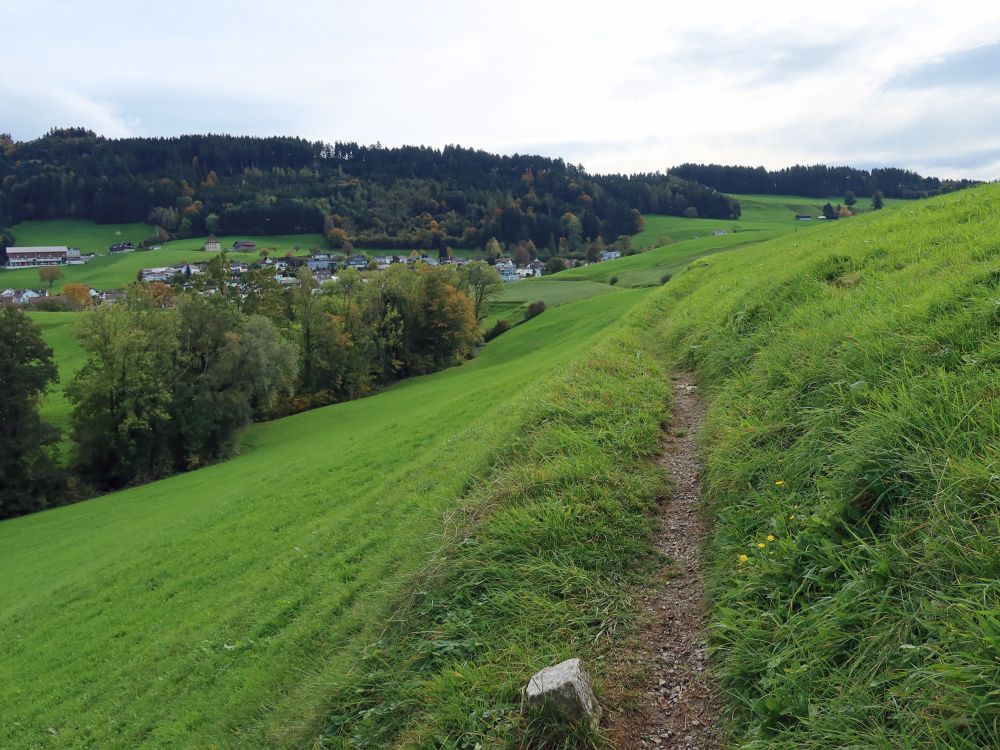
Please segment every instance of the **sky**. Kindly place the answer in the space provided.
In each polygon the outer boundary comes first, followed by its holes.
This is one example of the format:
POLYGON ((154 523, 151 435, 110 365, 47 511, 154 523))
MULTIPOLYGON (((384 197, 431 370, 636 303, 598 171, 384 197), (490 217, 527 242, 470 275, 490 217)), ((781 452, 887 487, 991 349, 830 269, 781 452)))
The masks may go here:
POLYGON ((214 0, 192 3, 128 0, 0 0, 0 129, 23 141, 38 137, 53 126, 84 126, 109 137, 219 133, 302 136, 311 140, 440 146, 458 144, 500 153, 535 153, 562 158, 596 172, 652 172, 686 162, 762 165, 772 169, 799 163, 898 166, 941 177, 1000 179, 1000 4, 983 0, 876 0, 847 4, 770 1, 548 2, 381 2, 214 0))

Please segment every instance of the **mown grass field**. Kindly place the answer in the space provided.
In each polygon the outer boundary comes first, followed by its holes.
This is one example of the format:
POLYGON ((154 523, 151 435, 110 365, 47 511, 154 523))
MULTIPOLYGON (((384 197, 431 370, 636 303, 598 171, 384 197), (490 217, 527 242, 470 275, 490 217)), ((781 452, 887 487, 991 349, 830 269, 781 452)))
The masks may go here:
POLYGON ((679 366, 694 369, 710 395, 709 420, 704 435, 707 501, 715 524, 711 554, 713 650, 736 716, 729 743, 738 748, 1000 748, 1000 393, 1000 187, 991 186, 905 206, 699 261, 665 287, 655 301, 662 311, 656 332, 659 351, 679 366))
POLYGON ((52 349, 59 373, 59 380, 47 393, 42 402, 41 414, 44 419, 65 433, 69 425, 71 405, 64 395, 64 389, 85 361, 85 352, 76 338, 74 331, 75 324, 79 319, 80 313, 64 312, 29 312, 29 317, 37 323, 41 329, 44 341, 52 349))
POLYGON ((155 236, 155 228, 145 223, 101 224, 85 220, 25 221, 10 228, 18 246, 65 246, 76 247, 85 253, 107 254, 109 246, 116 243, 132 241, 136 245, 147 238, 155 236))
MULTIPOLYGON (((549 378, 585 353, 646 292, 634 291, 557 307, 491 343, 476 359, 458 368, 403 383, 379 395, 256 426, 246 432, 242 454, 226 463, 78 504, 0 523, 0 747, 224 747, 301 746, 322 735, 327 746, 345 746, 343 733, 331 729, 337 701, 367 701, 357 686, 338 693, 336 686, 366 672, 373 645, 419 571, 426 569, 462 507, 473 513, 487 501, 477 493, 513 478, 544 490, 558 473, 524 475, 518 464, 539 411, 549 410, 551 427, 583 418, 570 383, 553 387, 549 378)), ((536 637, 508 613, 511 638, 496 647, 515 648, 522 663, 503 679, 516 679, 548 649, 569 643, 546 617, 566 619, 565 597, 559 594, 537 624, 544 627, 536 637), (543 638, 534 648, 519 638, 543 638)), ((613 403, 629 392, 652 406, 641 421, 654 446, 661 400, 654 389, 620 389, 611 370, 599 379, 613 403)), ((447 638, 434 648, 446 657, 447 700, 476 700, 474 685, 453 678, 467 646, 452 651, 447 638)), ((543 514, 559 526, 578 511, 566 498, 543 514)), ((587 478, 593 469, 569 455, 563 470, 587 478)), ((642 514, 620 514, 619 522, 641 546, 633 527, 642 514)), ((398 657, 428 640, 400 638, 398 657)), ((635 459, 625 445, 617 464, 630 472, 635 459)), ((494 726, 488 716, 474 721, 479 732, 494 726)), ((375 715, 359 713, 336 721, 354 723, 375 715)), ((540 588, 525 591, 540 602, 540 588)), ((516 723, 516 709, 503 720, 516 723)), ((566 438, 569 423, 555 433, 566 438)))

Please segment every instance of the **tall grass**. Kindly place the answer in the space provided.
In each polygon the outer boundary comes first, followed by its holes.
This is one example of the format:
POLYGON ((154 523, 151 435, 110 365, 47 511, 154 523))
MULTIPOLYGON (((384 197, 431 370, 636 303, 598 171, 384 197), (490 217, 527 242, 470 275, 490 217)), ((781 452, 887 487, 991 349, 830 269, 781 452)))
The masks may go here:
POLYGON ((820 233, 791 237, 698 262, 668 285, 656 301, 663 311, 658 334, 664 352, 680 366, 694 368, 710 394, 710 414, 704 434, 707 494, 716 526, 711 548, 712 631, 717 659, 737 713, 731 744, 745 748, 1000 748, 1000 240, 1000 187, 963 192, 885 214, 854 218, 820 233))
POLYGON ((667 379, 658 364, 642 354, 641 332, 648 323, 637 311, 629 323, 532 395, 530 427, 467 497, 461 513, 452 518, 447 543, 399 601, 397 613, 352 672, 329 675, 317 693, 325 695, 295 732, 274 738, 280 744, 298 745, 310 740, 324 748, 483 748, 527 744, 537 747, 580 747, 601 744, 600 738, 579 727, 569 727, 538 720, 522 711, 521 692, 530 675, 542 667, 581 654, 602 674, 600 663, 635 612, 629 593, 647 571, 650 549, 649 507, 664 489, 663 474, 647 459, 657 451, 668 395, 667 379))

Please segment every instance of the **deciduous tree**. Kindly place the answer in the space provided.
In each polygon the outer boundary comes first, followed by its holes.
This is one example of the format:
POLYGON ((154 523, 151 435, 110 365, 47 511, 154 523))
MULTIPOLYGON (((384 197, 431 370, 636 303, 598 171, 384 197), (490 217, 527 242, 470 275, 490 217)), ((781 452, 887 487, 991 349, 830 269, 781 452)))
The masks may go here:
POLYGON ((44 343, 39 326, 19 310, 11 307, 0 307, 0 401, 0 481, 0 518, 30 512, 59 502, 52 468, 57 464, 53 446, 58 437, 56 430, 43 422, 39 414, 39 399, 48 387, 58 379, 58 372, 52 357, 52 350, 44 343))
POLYGON ((482 320, 485 316, 485 309, 491 299, 495 298, 503 288, 503 281, 496 269, 483 261, 473 261, 462 267, 460 274, 460 282, 472 299, 474 314, 477 320, 482 320))
POLYGON ((56 281, 64 277, 64 272, 58 266, 44 266, 38 270, 39 279, 44 283, 47 283, 49 288, 51 289, 55 281, 56 281))

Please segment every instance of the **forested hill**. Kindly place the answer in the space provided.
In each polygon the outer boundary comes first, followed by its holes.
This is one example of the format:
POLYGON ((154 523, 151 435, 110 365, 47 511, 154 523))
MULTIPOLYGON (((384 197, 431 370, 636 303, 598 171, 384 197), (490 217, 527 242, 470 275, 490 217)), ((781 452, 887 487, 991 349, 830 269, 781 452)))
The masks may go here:
POLYGON ((871 196, 879 190, 883 196, 908 199, 929 197, 980 184, 971 180, 943 180, 933 177, 925 177, 911 171, 895 168, 886 168, 866 170, 843 166, 837 167, 822 165, 798 165, 774 171, 759 167, 685 163, 668 171, 670 175, 697 182, 723 192, 733 193, 777 195, 795 195, 822 198, 843 195, 849 190, 858 196, 871 196))
POLYGON ((20 143, 0 135, 0 227, 35 219, 92 219, 101 223, 147 221, 178 237, 211 232, 249 234, 324 232, 336 247, 348 240, 365 247, 406 247, 483 246, 492 236, 506 244, 531 241, 540 249, 571 249, 600 235, 608 241, 639 230, 642 212, 729 219, 739 215, 739 202, 714 190, 666 174, 594 175, 562 160, 528 155, 501 156, 455 146, 445 148, 364 146, 352 143, 311 142, 300 138, 194 135, 169 138, 108 139, 81 128, 51 130, 44 138, 20 143))

